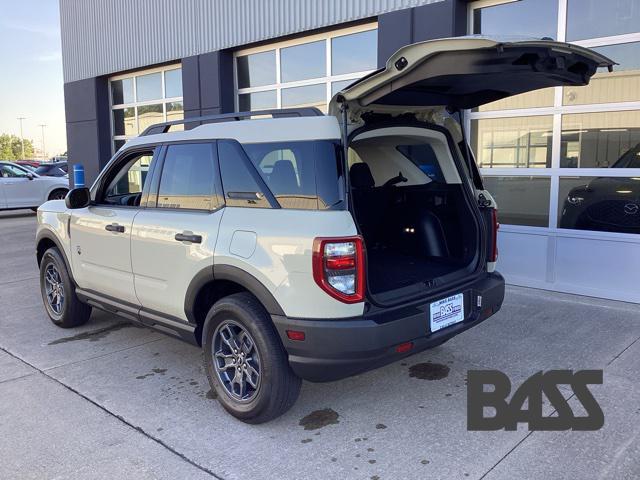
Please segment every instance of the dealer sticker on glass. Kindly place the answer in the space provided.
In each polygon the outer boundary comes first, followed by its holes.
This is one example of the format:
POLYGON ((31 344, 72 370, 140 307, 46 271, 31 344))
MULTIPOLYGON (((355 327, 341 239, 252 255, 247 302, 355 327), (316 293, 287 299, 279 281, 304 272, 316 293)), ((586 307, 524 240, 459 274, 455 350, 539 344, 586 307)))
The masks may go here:
POLYGON ((435 332, 449 326, 464 320, 463 294, 461 293, 440 300, 430 304, 430 328, 431 332, 435 332))

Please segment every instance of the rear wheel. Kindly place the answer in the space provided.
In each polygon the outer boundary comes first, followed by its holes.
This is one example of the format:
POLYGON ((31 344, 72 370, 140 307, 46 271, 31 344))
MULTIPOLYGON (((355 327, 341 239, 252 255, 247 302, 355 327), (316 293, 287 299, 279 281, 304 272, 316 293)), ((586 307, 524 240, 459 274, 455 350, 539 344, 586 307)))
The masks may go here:
POLYGON ((61 188, 63 189, 57 189, 51 192, 48 198, 48 200, 64 200, 68 191, 68 189, 61 188))
POLYGON ((49 317, 54 324, 63 328, 70 328, 82 325, 88 321, 91 313, 91 307, 79 301, 75 293, 75 289, 66 267, 65 263, 58 249, 53 247, 44 252, 40 265, 40 282, 41 292, 45 308, 49 317))
POLYGON ((254 424, 263 423, 282 415, 296 402, 301 386, 301 379, 295 375, 288 364, 287 355, 265 309, 252 294, 244 292, 231 295, 220 300, 210 310, 206 318, 203 334, 204 363, 209 381, 223 407, 232 415, 245 422, 254 424))

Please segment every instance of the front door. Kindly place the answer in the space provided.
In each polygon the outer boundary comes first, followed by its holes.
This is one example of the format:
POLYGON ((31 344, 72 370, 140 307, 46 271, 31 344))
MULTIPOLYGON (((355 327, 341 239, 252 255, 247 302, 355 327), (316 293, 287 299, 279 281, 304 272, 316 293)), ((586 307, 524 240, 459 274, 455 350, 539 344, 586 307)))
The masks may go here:
POLYGON ((125 155, 110 168, 101 179, 92 204, 85 208, 72 211, 70 230, 72 260, 75 280, 80 288, 104 296, 110 297, 133 306, 140 306, 135 294, 131 264, 131 233, 135 216, 139 213, 142 194, 146 178, 153 159, 153 151, 144 150, 125 155))
POLYGON ((144 310, 151 313, 157 313, 183 321, 187 320, 184 307, 187 290, 192 280, 202 273, 206 274, 212 272, 214 250, 222 214, 221 190, 215 158, 215 143, 181 143, 167 146, 163 162, 156 169, 146 208, 135 217, 131 236, 132 262, 136 294, 144 310))
POLYGON ((29 173, 26 169, 18 165, 12 165, 4 163, 0 165, 0 183, 2 183, 2 188, 8 208, 31 207, 39 206, 42 202, 41 186, 34 175, 29 173))

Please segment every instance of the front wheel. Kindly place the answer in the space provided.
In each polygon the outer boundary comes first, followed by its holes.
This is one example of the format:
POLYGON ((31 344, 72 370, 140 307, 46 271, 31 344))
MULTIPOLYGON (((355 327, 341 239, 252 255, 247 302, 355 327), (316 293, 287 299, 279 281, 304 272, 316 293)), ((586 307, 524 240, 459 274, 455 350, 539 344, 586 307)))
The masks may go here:
POLYGON ((48 198, 48 200, 64 200, 68 192, 68 190, 63 188, 61 189, 57 189, 51 192, 48 198))
POLYGON ((296 402, 301 386, 301 379, 294 374, 288 363, 287 355, 275 330, 268 314, 255 297, 248 293, 244 292, 231 295, 220 300, 211 308, 205 321, 203 336, 204 364, 209 381, 223 407, 233 416, 247 423, 256 424, 267 422, 285 413, 296 402))
POLYGON ((85 324, 88 320, 92 310, 90 306, 83 303, 77 298, 74 287, 61 254, 57 248, 53 247, 44 252, 40 265, 40 288, 46 312, 53 323, 61 328, 71 328, 85 324))

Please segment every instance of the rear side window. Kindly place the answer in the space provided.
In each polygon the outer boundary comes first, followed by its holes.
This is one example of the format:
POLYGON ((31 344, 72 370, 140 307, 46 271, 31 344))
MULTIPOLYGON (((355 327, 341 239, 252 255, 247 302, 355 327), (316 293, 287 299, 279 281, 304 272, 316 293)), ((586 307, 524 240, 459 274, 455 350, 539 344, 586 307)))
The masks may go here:
POLYGON ((214 144, 186 144, 170 145, 167 150, 162 170, 157 203, 157 208, 189 209, 210 211, 218 207, 215 193, 216 173, 214 153, 214 144))
POLYGON ((270 205, 261 187, 254 176, 258 174, 250 171, 251 165, 244 151, 237 141, 222 140, 218 142, 218 152, 220 168, 225 195, 225 199, 227 206, 233 206, 259 208, 270 208, 270 205))
POLYGON ((339 185, 340 167, 336 143, 329 141, 302 141, 298 142, 282 142, 251 144, 243 144, 244 149, 266 184, 278 201, 282 208, 316 210, 328 209, 340 203, 342 197, 339 185))
POLYGON ((446 183, 435 152, 430 144, 416 144, 414 145, 399 145, 395 148, 413 163, 433 181, 440 183, 446 183))

